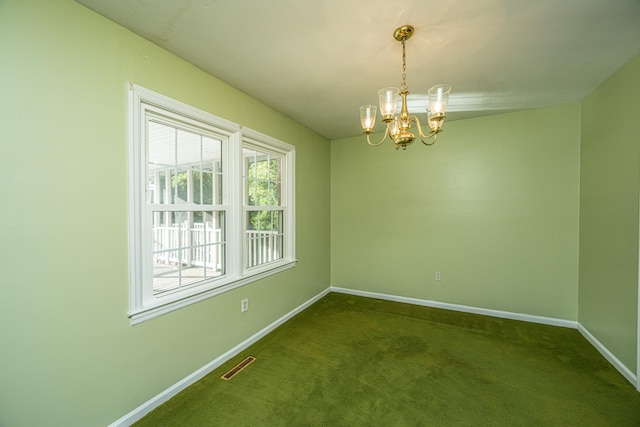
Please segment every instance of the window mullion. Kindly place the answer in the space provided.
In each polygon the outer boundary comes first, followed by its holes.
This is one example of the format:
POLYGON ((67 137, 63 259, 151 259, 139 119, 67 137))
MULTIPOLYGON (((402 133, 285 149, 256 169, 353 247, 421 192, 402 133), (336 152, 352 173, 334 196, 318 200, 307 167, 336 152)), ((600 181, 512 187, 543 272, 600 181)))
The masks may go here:
POLYGON ((227 185, 229 197, 229 214, 226 220, 228 233, 227 237, 228 247, 227 252, 230 271, 230 275, 237 278, 242 277, 243 267, 244 239, 241 232, 244 228, 243 189, 243 181, 242 177, 244 173, 242 150, 242 137, 240 131, 229 137, 228 168, 228 175, 227 185))

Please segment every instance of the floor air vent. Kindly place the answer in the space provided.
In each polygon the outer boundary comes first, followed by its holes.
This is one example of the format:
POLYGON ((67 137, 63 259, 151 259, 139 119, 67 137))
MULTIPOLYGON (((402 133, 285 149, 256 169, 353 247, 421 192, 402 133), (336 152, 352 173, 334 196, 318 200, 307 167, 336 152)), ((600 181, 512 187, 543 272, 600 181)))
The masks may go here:
POLYGON ((248 356, 248 357, 238 364, 231 369, 222 376, 220 377, 224 380, 229 380, 254 361, 256 360, 256 358, 252 356, 248 356))

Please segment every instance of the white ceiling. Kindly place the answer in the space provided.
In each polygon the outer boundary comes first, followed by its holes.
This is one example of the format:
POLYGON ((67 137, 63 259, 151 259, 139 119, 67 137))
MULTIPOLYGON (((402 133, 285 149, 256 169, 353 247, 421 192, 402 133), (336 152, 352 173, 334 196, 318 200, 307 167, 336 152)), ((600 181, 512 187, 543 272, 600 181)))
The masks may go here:
POLYGON ((413 25, 417 31, 407 43, 407 77, 411 112, 425 113, 427 89, 434 84, 449 83, 453 88, 447 116, 451 120, 577 101, 583 98, 627 62, 640 53, 640 0, 265 0, 76 0, 81 3, 173 53, 330 139, 354 136, 361 133, 358 108, 362 104, 377 104, 377 89, 400 85, 402 68, 401 44, 392 37, 394 29, 405 24, 413 25))

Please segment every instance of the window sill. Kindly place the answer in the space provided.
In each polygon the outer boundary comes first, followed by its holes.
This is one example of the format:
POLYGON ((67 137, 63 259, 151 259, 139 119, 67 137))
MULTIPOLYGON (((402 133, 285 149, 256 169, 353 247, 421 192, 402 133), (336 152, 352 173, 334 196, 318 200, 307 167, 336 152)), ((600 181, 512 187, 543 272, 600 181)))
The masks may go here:
POLYGON ((161 302, 156 305, 143 308, 129 313, 130 323, 132 326, 149 320, 195 303, 237 288, 247 284, 295 267, 297 260, 292 260, 280 264, 276 267, 247 276, 241 278, 216 287, 207 289, 201 292, 196 293, 173 299, 167 302, 161 302))

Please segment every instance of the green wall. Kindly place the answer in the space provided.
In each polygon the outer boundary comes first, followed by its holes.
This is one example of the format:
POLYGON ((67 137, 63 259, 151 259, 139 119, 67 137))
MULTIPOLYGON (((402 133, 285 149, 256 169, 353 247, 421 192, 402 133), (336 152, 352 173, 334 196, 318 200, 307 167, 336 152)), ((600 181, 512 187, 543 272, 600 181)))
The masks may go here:
POLYGON ((417 142, 405 151, 396 151, 390 141, 377 148, 369 147, 363 137, 332 141, 332 270, 331 283, 335 286, 505 311, 577 320, 579 200, 579 130, 580 108, 577 103, 559 106, 447 123, 436 145, 428 148, 417 142), (435 271, 442 272, 442 282, 434 281, 435 271))
POLYGON ((93 426, 109 424, 327 288, 329 284, 330 158, 329 141, 123 28, 69 0, 0 0, 0 128, 2 180, 0 184, 0 269, 0 426, 93 426), (126 82, 132 82, 295 145, 297 162, 297 267, 133 327, 129 325, 128 313, 126 82), (240 299, 250 298, 250 312, 240 314, 240 299))
POLYGON ((626 66, 581 104, 573 104, 448 123, 435 147, 416 145, 397 153, 389 143, 373 149, 361 137, 329 142, 313 132, 123 28, 69 0, 0 0, 0 171, 0 268, 0 425, 106 425, 198 369, 297 306, 332 285, 499 310, 578 320, 631 369, 635 370, 637 300, 639 143, 640 59, 626 66), (133 327, 126 316, 128 308, 126 83, 132 82, 295 145, 297 153, 297 267, 133 327), (238 302, 248 296, 252 310, 241 315, 238 302), (433 279, 435 270, 443 273, 442 283, 433 279))
POLYGON ((640 57, 637 57, 604 83, 582 102, 581 142, 581 163, 579 321, 587 329, 633 372, 636 372, 638 294, 638 243, 640 157, 640 57))

